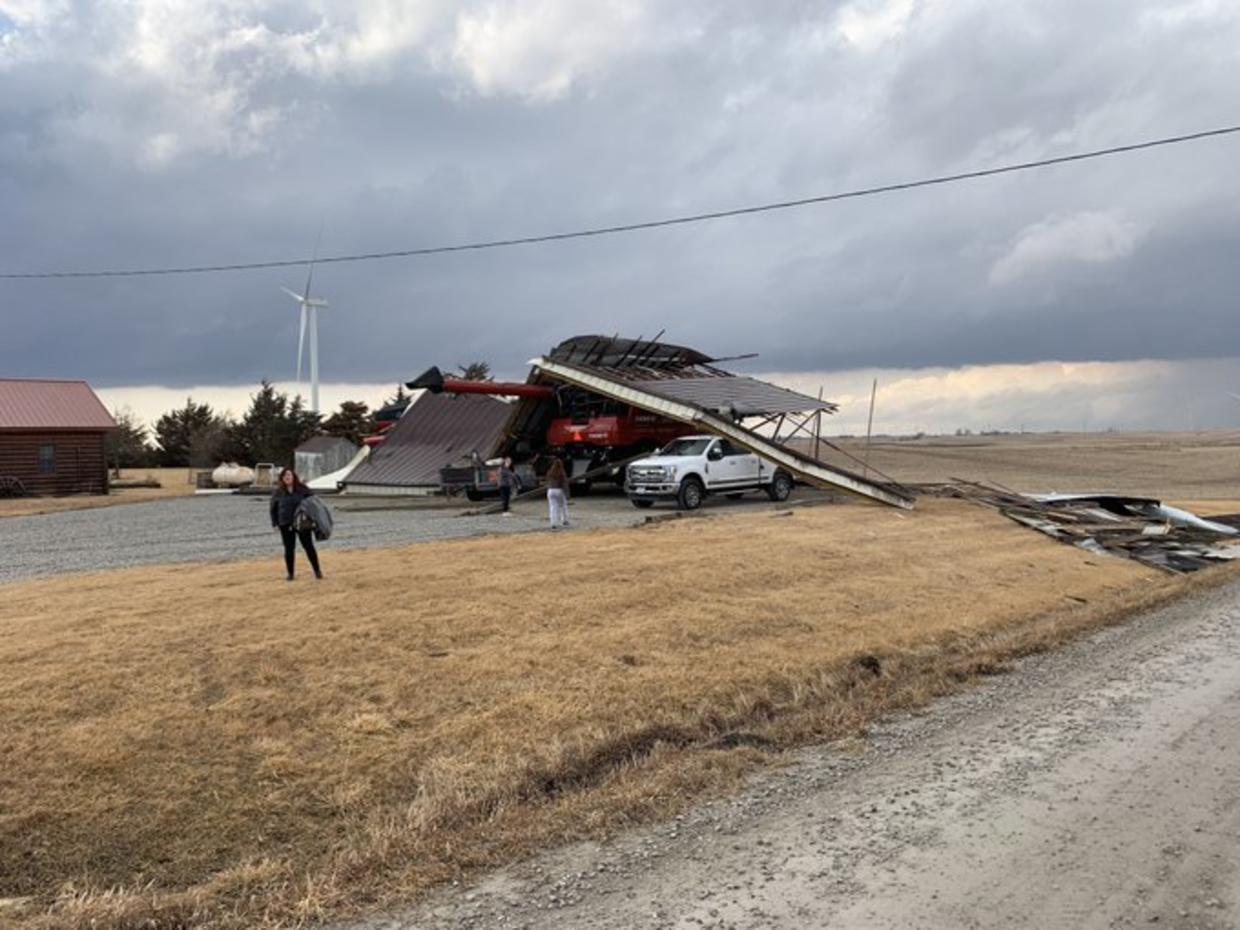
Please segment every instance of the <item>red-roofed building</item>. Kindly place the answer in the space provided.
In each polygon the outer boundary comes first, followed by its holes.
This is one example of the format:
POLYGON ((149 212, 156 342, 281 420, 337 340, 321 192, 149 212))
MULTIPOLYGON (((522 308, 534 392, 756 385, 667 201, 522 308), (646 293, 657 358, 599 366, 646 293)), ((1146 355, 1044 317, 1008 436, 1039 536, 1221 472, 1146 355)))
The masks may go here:
POLYGON ((83 381, 24 379, 0 379, 0 485, 7 479, 17 479, 28 493, 59 495, 81 493, 107 493, 106 435, 117 425, 88 384, 83 381))

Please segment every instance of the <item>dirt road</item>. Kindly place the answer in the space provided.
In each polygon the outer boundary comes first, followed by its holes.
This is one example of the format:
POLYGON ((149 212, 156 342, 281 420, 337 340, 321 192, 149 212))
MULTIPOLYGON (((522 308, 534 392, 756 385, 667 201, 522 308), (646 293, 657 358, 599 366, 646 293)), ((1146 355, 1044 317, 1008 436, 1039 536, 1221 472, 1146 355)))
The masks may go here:
POLYGON ((789 766, 756 779, 743 795, 700 807, 669 825, 632 833, 602 846, 576 845, 466 886, 445 889, 415 911, 348 925, 353 930, 466 927, 577 928, 797 928, 1128 927, 1224 928, 1240 926, 1240 585, 1234 584, 1108 630, 1051 655, 1037 657, 921 715, 887 721, 858 743, 803 752, 789 766))

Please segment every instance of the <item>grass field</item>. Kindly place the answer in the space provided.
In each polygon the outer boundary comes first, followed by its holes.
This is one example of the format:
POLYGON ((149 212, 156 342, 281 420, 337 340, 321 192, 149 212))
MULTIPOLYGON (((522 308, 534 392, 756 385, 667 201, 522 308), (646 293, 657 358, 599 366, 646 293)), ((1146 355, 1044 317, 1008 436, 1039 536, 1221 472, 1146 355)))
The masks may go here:
MULTIPOLYGON (((1212 499, 1240 499, 1240 430, 1215 430, 1190 433, 1031 434, 994 436, 930 437, 914 440, 874 440, 868 461, 881 472, 907 483, 942 482, 954 477, 998 483, 1022 492, 1088 492, 1107 491, 1182 500, 1212 499)), ((859 459, 865 459, 865 440, 849 439, 838 442, 842 449, 859 459)), ((857 462, 825 449, 822 458, 857 469, 857 462)))
POLYGON ((141 480, 145 478, 152 478, 160 483, 160 488, 132 488, 114 489, 107 495, 77 495, 62 497, 31 497, 0 500, 0 518, 10 516, 26 516, 154 500, 168 497, 194 494, 195 488, 188 479, 189 471, 184 468, 152 468, 148 469, 121 469, 121 478, 127 480, 141 480))
POLYGON ((859 504, 666 523, 638 529, 488 538, 379 550, 327 553, 325 582, 284 583, 275 560, 137 569, 8 585, 0 604, 0 899, 0 919, 28 927, 254 926, 281 925, 405 900, 462 871, 511 860, 548 843, 610 832, 729 788, 742 773, 786 747, 855 733, 876 713, 923 703, 1017 656, 1231 573, 1223 568, 1187 581, 1055 543, 985 509, 954 501, 926 500, 912 514, 859 504))

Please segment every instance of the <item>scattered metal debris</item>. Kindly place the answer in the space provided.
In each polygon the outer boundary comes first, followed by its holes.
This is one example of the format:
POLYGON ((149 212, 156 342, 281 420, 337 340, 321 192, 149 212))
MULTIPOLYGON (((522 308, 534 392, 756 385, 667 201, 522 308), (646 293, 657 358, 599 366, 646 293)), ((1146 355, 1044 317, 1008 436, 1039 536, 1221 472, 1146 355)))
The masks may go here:
POLYGON ((1240 533, 1232 516, 1211 521, 1151 498, 1108 494, 1028 495, 981 483, 955 480, 950 484, 922 487, 923 493, 959 498, 995 508, 1009 518, 1063 542, 1097 553, 1129 558, 1170 572, 1185 573, 1240 557, 1240 533))

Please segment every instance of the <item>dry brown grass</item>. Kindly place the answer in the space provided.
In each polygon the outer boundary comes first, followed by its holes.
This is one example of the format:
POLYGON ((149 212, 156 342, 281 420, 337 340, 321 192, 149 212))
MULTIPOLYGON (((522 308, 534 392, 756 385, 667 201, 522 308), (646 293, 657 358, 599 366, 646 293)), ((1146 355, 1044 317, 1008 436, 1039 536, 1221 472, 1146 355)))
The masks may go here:
POLYGON ((132 488, 114 489, 107 495, 74 495, 62 497, 35 497, 8 499, 0 499, 0 517, 25 516, 117 505, 193 494, 196 488, 188 480, 188 468, 152 468, 148 469, 121 469, 121 479, 141 480, 149 477, 161 483, 159 488, 132 488))
POLYGON ((29 927, 254 926, 283 924, 399 901, 464 870, 510 860, 550 842, 590 836, 673 811, 695 797, 724 790, 770 750, 853 733, 878 712, 924 702, 1019 655, 1199 585, 1055 543, 981 507, 932 499, 912 513, 855 505, 669 523, 645 529, 471 540, 326 555, 327 581, 284 584, 277 561, 148 568, 21 583, 2 588, 0 639, 0 897, 31 896, 28 906, 0 908, 0 917, 29 927))

